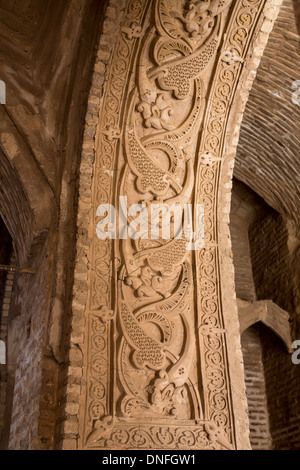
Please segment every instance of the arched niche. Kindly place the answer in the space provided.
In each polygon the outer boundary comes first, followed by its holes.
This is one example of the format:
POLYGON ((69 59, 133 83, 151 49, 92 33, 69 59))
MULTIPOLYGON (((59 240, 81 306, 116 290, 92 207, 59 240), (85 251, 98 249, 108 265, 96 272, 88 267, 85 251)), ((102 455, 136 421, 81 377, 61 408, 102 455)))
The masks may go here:
POLYGON ((283 449, 295 450, 299 448, 299 428, 297 429, 298 416, 296 394, 300 384, 299 366, 293 365, 291 355, 288 351, 282 339, 270 327, 259 321, 244 330, 241 339, 244 363, 244 369, 250 428, 250 439, 252 448, 258 450, 278 450, 283 449))

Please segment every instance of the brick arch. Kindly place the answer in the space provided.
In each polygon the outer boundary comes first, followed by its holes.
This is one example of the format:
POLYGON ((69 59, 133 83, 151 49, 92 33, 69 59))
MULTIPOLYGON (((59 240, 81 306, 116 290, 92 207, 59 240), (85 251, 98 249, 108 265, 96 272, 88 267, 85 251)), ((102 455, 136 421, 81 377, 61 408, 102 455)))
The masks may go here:
POLYGON ((270 300, 248 302, 238 299, 238 304, 241 334, 253 325, 259 322, 263 323, 267 327, 271 330, 281 339, 285 346, 287 351, 291 353, 292 351, 292 341, 289 318, 290 319, 289 313, 282 309, 276 304, 270 300))
POLYGON ((54 208, 54 199, 52 191, 43 176, 40 169, 37 165, 34 158, 22 137, 4 109, 0 109, 0 176, 1 180, 0 201, 0 213, 10 233, 14 243, 16 255, 20 262, 24 263, 31 250, 32 244, 37 243, 40 236, 44 236, 53 222, 54 208))

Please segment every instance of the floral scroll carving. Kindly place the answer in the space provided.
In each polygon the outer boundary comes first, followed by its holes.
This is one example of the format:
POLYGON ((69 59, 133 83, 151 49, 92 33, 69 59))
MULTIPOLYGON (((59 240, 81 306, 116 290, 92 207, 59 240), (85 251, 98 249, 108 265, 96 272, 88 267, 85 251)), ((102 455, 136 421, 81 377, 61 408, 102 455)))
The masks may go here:
POLYGON ((94 206, 105 203, 117 205, 119 196, 127 197, 128 205, 143 203, 147 208, 158 203, 170 207, 174 204, 203 204, 205 208, 205 247, 194 253, 186 250, 186 239, 149 239, 95 240, 92 248, 94 263, 92 271, 88 324, 87 373, 87 390, 83 448, 159 448, 230 449, 235 447, 226 351, 226 332, 224 328, 218 278, 218 241, 216 233, 216 204, 219 170, 223 156, 223 142, 230 105, 256 21, 264 4, 264 0, 130 0, 115 48, 103 101, 94 188, 94 206))

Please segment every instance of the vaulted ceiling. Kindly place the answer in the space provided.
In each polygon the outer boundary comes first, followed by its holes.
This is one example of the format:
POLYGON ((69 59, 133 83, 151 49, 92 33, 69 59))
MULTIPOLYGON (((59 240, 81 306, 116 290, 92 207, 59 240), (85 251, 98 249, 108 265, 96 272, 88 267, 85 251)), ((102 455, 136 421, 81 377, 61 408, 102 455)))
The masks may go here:
MULTIPOLYGON (((272 207, 294 223, 296 230, 300 232, 300 94, 298 98, 298 104, 292 101, 296 89, 292 87, 294 82, 299 81, 297 86, 300 90, 300 38, 297 30, 295 14, 292 0, 284 0, 260 64, 257 75, 250 93, 243 120, 234 173, 235 177, 247 185, 259 195, 272 207)), ((296 6, 300 9, 298 0, 296 6)))
POLYGON ((77 137, 82 131, 96 43, 101 26, 106 0, 0 0, 0 79, 6 83, 7 91, 6 105, 3 109, 27 144, 30 152, 56 197, 59 193, 61 178, 68 150, 72 155, 79 144, 77 137))
POLYGON ((33 240, 49 231, 50 227, 55 232, 61 219, 65 226, 65 237, 69 238, 69 231, 74 229, 76 221, 76 185, 80 160, 88 96, 91 83, 96 47, 101 30, 107 0, 0 0, 0 79, 6 83, 6 104, 0 108, 0 214, 12 236, 17 254, 25 258, 33 240))

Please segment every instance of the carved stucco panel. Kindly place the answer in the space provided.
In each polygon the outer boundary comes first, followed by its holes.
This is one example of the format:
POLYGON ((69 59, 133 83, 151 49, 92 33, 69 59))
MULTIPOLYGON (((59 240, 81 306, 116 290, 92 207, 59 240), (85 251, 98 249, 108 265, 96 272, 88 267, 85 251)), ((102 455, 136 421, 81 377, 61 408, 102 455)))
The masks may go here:
POLYGON ((225 144, 231 107, 248 52, 266 1, 260 0, 231 1, 131 0, 128 5, 112 55, 100 112, 93 180, 93 218, 90 229, 93 234, 89 254, 91 260, 85 338, 82 348, 84 359, 80 423, 80 448, 156 448, 233 449, 237 447, 234 422, 227 346, 229 333, 224 326, 222 295, 220 291, 220 261, 218 231, 217 205, 225 144), (119 196, 127 197, 128 206, 141 202, 148 206, 159 203, 169 207, 175 204, 204 204, 204 247, 197 251, 187 251, 185 239, 99 240, 96 235, 97 209, 100 204, 119 205, 119 196))

